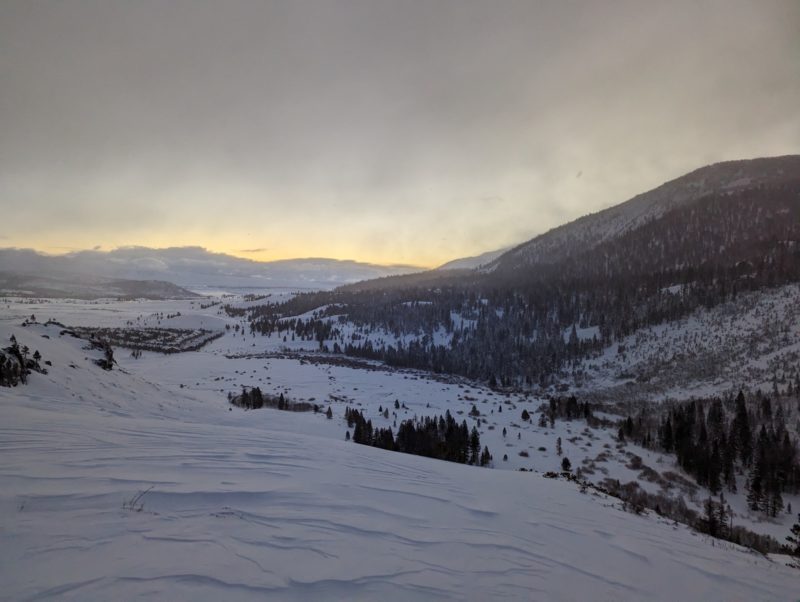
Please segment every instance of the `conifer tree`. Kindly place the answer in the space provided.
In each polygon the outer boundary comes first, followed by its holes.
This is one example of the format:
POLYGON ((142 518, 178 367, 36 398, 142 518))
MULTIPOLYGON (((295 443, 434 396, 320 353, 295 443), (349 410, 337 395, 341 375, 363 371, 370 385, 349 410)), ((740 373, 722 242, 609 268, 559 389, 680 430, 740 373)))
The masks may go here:
POLYGON ((790 535, 786 536, 786 540, 791 544, 790 549, 790 553, 795 556, 800 557, 800 512, 798 515, 798 521, 792 527, 790 531, 790 535))
POLYGON ((470 434, 470 458, 469 463, 477 465, 479 462, 480 445, 480 441, 479 434, 476 427, 473 426, 472 430, 470 434))
POLYGON ((736 399, 736 410, 733 426, 736 444, 742 461, 748 467, 752 459, 752 435, 750 425, 749 417, 743 392, 740 390, 736 399))

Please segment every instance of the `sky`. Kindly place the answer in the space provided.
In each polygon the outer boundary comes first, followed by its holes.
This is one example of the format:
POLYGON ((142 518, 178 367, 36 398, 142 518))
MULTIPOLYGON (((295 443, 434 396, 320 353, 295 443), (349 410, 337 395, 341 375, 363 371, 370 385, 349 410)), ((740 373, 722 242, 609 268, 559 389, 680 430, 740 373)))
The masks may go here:
POLYGON ((194 245, 259 260, 312 256, 429 266, 522 242, 555 226, 618 203, 713 161, 800 153, 800 1, 642 1, 299 0, 295 1, 115 0, 77 1, 1 0, 0 15, 0 247, 27 247, 52 253, 133 245, 160 247, 194 245))

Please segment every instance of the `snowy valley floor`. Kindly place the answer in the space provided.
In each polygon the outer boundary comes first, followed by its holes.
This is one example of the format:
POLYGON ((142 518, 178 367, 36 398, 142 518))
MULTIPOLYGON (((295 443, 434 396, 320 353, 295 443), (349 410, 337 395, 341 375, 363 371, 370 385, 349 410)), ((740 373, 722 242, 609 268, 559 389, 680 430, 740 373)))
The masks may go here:
MULTIPOLYGON (((418 600, 791 600, 800 598, 800 572, 733 545, 702 536, 651 514, 638 516, 622 511, 616 499, 580 493, 574 484, 546 479, 536 473, 474 468, 360 446, 343 440, 342 404, 334 405, 335 419, 266 409, 252 412, 229 411, 223 392, 261 378, 282 386, 294 383, 293 395, 308 397, 325 391, 366 403, 369 396, 385 405, 399 394, 420 413, 430 402, 436 412, 477 404, 485 414, 500 404, 482 391, 395 375, 300 365, 288 360, 228 360, 223 357, 233 337, 224 337, 202 352, 167 356, 148 354, 138 361, 120 358, 121 368, 108 373, 95 366, 76 338, 58 336, 58 327, 20 327, 16 315, 0 324, 2 341, 12 333, 53 362, 49 375, 33 374, 30 384, 0 391, 0 600, 418 600), (126 506, 138 493, 149 490, 134 509, 126 506)), ((513 398, 503 413, 488 414, 499 428, 484 433, 496 458, 503 449, 499 426, 517 421, 524 400, 513 398)), ((521 444, 532 451, 541 441, 551 447, 556 432, 540 433, 532 425, 518 425, 521 444)), ((543 470, 559 459, 552 453, 530 457, 543 470)), ((583 443, 567 444, 567 424, 561 424, 568 453, 577 454, 583 443)))

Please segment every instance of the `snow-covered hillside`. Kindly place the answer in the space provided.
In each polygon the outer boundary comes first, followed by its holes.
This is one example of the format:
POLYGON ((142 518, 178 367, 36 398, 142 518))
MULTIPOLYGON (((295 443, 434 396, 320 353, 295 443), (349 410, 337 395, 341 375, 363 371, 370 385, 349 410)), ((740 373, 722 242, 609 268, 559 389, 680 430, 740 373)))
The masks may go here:
POLYGON ((430 599, 785 600, 797 594, 798 573, 779 559, 772 561, 730 544, 713 540, 650 514, 639 516, 624 512, 615 498, 579 492, 575 484, 543 478, 537 473, 469 467, 380 450, 344 441, 343 406, 361 407, 376 421, 379 407, 401 399, 400 416, 449 410, 458 414, 476 404, 486 421, 480 428, 498 467, 527 467, 540 471, 556 469, 555 438, 562 435, 564 451, 575 463, 606 450, 610 472, 623 478, 627 450, 604 449, 605 432, 560 420, 552 430, 518 420, 521 409, 534 410, 537 401, 518 395, 500 395, 462 381, 442 382, 411 371, 372 370, 274 355, 244 358, 245 353, 273 353, 277 344, 233 329, 198 352, 169 355, 146 353, 138 360, 117 349, 118 366, 109 373, 96 366, 83 341, 41 324, 20 327, 17 318, 31 309, 37 316, 114 327, 133 321, 191 326, 233 324, 237 321, 188 301, 94 305, 81 310, 67 303, 7 306, 0 317, 0 340, 13 335, 52 364, 47 375, 34 374, 26 387, 0 388, 0 509, 0 582, 8 599, 239 599, 430 599), (322 414, 229 409, 224 393, 255 384, 301 399, 315 398, 335 411, 331 421, 322 414))
POLYGON ((502 265, 532 265, 540 262, 553 263, 569 255, 585 251, 600 243, 618 237, 662 216, 673 209, 701 198, 713 191, 733 192, 749 188, 754 188, 767 183, 774 184, 796 177, 800 170, 800 155, 737 161, 730 161, 707 166, 675 179, 625 202, 594 214, 588 215, 561 226, 516 247, 487 266, 486 270, 491 271, 502 265))
MULTIPOLYGON (((708 493, 675 465, 675 459, 630 443, 619 446, 615 428, 591 428, 584 420, 560 420, 542 427, 538 424, 549 390, 538 396, 529 392, 502 392, 463 378, 388 368, 378 363, 319 352, 319 341, 294 336, 290 331, 263 336, 249 332, 246 317, 229 317, 219 304, 197 301, 72 302, 62 300, 8 304, 4 312, 11 327, 34 313, 42 320, 53 318, 71 326, 112 328, 175 329, 202 329, 226 334, 195 353, 163 354, 147 352, 135 360, 126 349, 118 349, 115 357, 123 369, 182 396, 188 394, 214 404, 251 387, 296 401, 331 406, 334 420, 303 422, 315 434, 339 440, 345 435, 344 408, 359 408, 376 427, 396 430, 400 422, 418 416, 439 416, 449 411, 456 419, 478 427, 481 441, 494 456, 494 469, 545 471, 558 470, 563 457, 569 458, 574 468, 592 482, 602 483, 607 479, 638 483, 645 491, 673 498, 683 496, 689 508, 701 513, 708 493), (557 454, 557 440, 561 440, 562 455, 557 454), (523 410, 531 416, 523 421, 523 410)), ((586 363, 561 385, 594 403, 606 401, 611 420, 620 420, 646 400, 737 391, 748 352, 752 355, 749 364, 767 366, 767 357, 790 358, 795 334, 786 339, 785 327, 795 328, 797 288, 789 287, 765 296, 741 295, 736 308, 722 306, 686 321, 692 328, 665 328, 647 337, 642 330, 638 347, 632 339, 621 355, 616 347, 586 363), (686 363, 695 357, 698 370, 711 364, 711 374, 729 374, 710 382, 658 358, 658 353, 689 354, 698 338, 708 342, 709 350, 686 357, 686 363), (658 371, 646 382, 635 382, 639 365, 658 371), (758 345, 738 343, 745 332, 751 332, 758 345), (741 319, 730 328, 720 327, 737 314, 741 319), (758 362, 753 348, 762 349, 766 355, 758 362), (711 360, 703 354, 715 352, 711 360)), ((738 494, 726 492, 736 523, 782 541, 795 518, 790 511, 768 520, 746 508, 746 474, 738 477, 738 494)), ((391 333, 368 333, 345 322, 339 325, 346 337, 391 338, 391 333)), ((25 342, 39 327, 14 328, 19 341, 36 349, 37 337, 25 342)), ((233 307, 246 307, 258 302, 241 298, 226 298, 233 307)), ((796 407, 787 405, 787 424, 794 431, 796 407)), ((800 508, 800 499, 786 494, 785 502, 800 508)), ((285 319, 313 319, 313 311, 285 319)), ((773 373, 762 369, 756 373, 769 381, 773 373)), ((334 341, 323 341, 330 348, 334 341)))
MULTIPOLYGON (((701 308, 685 318, 644 328, 605 349, 601 355, 584 360, 571 383, 608 399, 624 400, 639 399, 685 399, 695 396, 712 395, 739 390, 786 391, 800 375, 800 285, 793 284, 773 289, 742 294, 735 299, 709 309, 701 308)), ((673 293, 680 296, 680 289, 673 293)))

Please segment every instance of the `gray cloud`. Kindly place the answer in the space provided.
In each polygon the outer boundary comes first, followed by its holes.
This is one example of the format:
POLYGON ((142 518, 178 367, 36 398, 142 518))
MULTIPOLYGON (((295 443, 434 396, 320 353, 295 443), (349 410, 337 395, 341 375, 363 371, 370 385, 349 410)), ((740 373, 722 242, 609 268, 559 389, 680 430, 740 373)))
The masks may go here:
POLYGON ((420 3, 375 1, 233 2, 95 0, 43 3, 20 0, 0 4, 0 207, 17 207, 6 223, 14 244, 88 246, 98 239, 105 247, 126 244, 204 244, 222 250, 261 247, 266 240, 279 256, 302 238, 310 254, 430 263, 506 245, 580 215, 613 204, 693 168, 719 160, 799 152, 800 146, 799 3, 726 0, 653 4, 629 1, 556 3, 451 1, 420 3))

